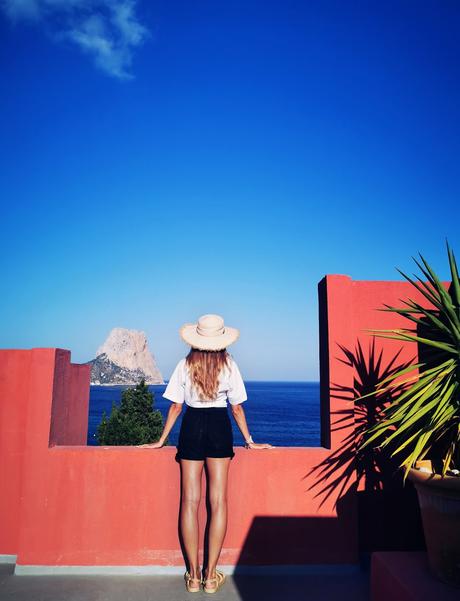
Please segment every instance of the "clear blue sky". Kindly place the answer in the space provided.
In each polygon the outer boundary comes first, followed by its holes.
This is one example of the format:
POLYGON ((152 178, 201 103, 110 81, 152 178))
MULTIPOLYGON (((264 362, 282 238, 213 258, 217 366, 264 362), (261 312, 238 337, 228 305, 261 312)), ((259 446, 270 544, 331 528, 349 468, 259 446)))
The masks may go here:
POLYGON ((263 2, 85 0, 63 3, 58 0, 9 0, 0 9, 0 129, 2 221, 2 277, 0 345, 4 348, 57 347, 71 349, 74 362, 88 361, 114 325, 144 330, 165 379, 188 348, 179 338, 177 328, 205 313, 219 313, 242 333, 232 350, 245 379, 318 380, 317 282, 326 274, 347 274, 356 279, 402 279, 395 267, 411 272, 419 250, 447 280, 446 236, 460 260, 459 198, 460 118, 460 6, 456 0, 368 2, 287 1, 263 2))

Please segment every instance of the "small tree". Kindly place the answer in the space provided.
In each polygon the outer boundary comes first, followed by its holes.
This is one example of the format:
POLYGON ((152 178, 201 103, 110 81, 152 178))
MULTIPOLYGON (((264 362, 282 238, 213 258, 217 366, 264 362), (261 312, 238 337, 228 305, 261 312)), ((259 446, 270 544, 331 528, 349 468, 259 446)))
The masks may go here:
POLYGON ((163 430, 163 418, 161 412, 153 408, 154 402, 154 395, 145 383, 145 378, 133 388, 125 389, 122 394, 120 407, 113 403, 110 416, 108 418, 104 410, 102 419, 97 429, 96 438, 99 445, 135 445, 158 441, 163 430))

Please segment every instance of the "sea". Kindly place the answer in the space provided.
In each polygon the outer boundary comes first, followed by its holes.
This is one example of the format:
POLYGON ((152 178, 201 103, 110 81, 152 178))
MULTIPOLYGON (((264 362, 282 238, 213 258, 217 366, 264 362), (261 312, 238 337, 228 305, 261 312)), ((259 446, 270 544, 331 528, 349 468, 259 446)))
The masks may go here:
MULTIPOLYGON (((248 398, 243 404, 250 432, 255 442, 266 442, 276 446, 313 447, 320 446, 320 397, 319 382, 259 381, 244 380, 248 398)), ((88 445, 97 445, 95 434, 104 410, 109 416, 113 402, 120 404, 121 395, 126 386, 91 386, 90 395, 88 445)), ((167 384, 148 386, 154 397, 153 408, 160 410, 165 420, 171 402, 162 396, 167 384)), ((170 445, 176 446, 183 412, 177 420, 169 436, 170 445)), ((231 417, 234 439, 234 446, 244 446, 244 441, 234 419, 231 417)))

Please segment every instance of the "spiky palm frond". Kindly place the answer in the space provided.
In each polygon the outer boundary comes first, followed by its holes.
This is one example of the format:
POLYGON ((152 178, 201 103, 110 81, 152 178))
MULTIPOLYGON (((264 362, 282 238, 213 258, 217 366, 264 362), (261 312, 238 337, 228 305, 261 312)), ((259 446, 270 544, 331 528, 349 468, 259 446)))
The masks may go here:
POLYGON ((418 362, 396 372, 378 384, 375 391, 360 398, 374 394, 389 393, 397 386, 405 388, 382 410, 379 421, 366 431, 362 448, 372 444, 381 448, 389 446, 392 456, 399 455, 405 478, 416 462, 435 452, 440 459, 440 472, 444 476, 449 469, 460 468, 460 278, 454 254, 446 241, 451 279, 450 289, 446 290, 439 278, 419 252, 421 263, 414 258, 426 281, 417 276, 413 278, 398 270, 428 302, 429 309, 412 300, 402 301, 406 307, 395 307, 384 304, 386 308, 378 310, 396 313, 409 320, 413 329, 403 328, 386 330, 372 329, 365 330, 379 337, 417 343, 419 350, 418 362))

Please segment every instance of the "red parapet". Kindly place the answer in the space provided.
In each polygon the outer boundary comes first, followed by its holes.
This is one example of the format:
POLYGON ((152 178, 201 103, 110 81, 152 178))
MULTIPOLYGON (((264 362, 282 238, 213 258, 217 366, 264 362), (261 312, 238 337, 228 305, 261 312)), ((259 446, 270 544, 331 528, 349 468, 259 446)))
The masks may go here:
POLYGON ((15 555, 19 546, 20 528, 22 512, 27 505, 28 499, 25 493, 30 483, 46 474, 49 445, 57 444, 86 444, 88 424, 90 370, 89 365, 70 364, 70 351, 52 348, 35 348, 30 350, 0 350, 0 390, 1 394, 0 447, 0 457, 2 461, 0 507, 0 554, 15 555))
MULTIPOLYGON (((17 570, 29 566, 179 566, 184 563, 178 536, 180 472, 174 458, 175 448, 145 449, 130 446, 110 447, 87 446, 90 366, 72 364, 68 350, 40 348, 28 350, 0 350, 0 459, 2 463, 0 507, 0 555, 17 555, 17 570)), ((357 563, 359 551, 395 544, 391 528, 393 510, 374 475, 357 471, 355 437, 361 416, 354 402, 358 378, 376 376, 373 354, 381 354, 381 365, 400 352, 398 360, 408 360, 414 347, 386 339, 374 344, 363 328, 398 327, 400 317, 376 310, 384 303, 397 304, 399 298, 413 292, 408 283, 355 281, 344 275, 328 275, 319 284, 319 312, 322 448, 278 448, 257 452, 237 448, 229 476, 229 522, 221 560, 226 565, 315 564, 357 563), (362 531, 366 533, 364 547, 362 531)), ((205 484, 203 479, 200 518, 203 530, 206 519, 205 484)), ((395 505, 401 500, 399 485, 389 489, 395 505)))

